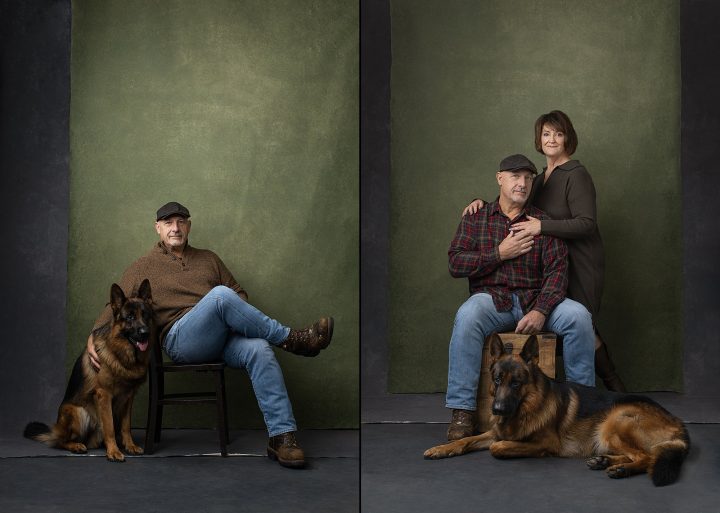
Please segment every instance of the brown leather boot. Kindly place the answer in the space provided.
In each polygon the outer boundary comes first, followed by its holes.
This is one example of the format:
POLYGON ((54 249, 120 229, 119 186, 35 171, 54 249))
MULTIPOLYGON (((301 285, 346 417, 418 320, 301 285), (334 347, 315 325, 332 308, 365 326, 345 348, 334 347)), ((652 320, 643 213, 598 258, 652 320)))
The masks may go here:
POLYGON ((284 350, 304 356, 311 357, 318 355, 320 351, 328 346, 332 337, 334 320, 331 316, 327 318, 322 318, 316 322, 309 328, 298 330, 291 329, 290 333, 286 339, 281 345, 284 350))
POLYGON ((290 468, 303 468, 305 465, 304 453, 297 443, 294 432, 284 433, 270 438, 268 443, 267 452, 269 458, 278 462, 282 466, 290 468))
POLYGON ((612 361, 605 343, 601 341, 601 345, 595 350, 595 372, 600 377, 604 384, 606 389, 610 391, 626 393, 627 391, 624 384, 619 376, 617 375, 615 367, 612 361))
POLYGON ((464 410, 460 409, 453 409, 451 421, 447 433, 448 442, 475 435, 478 429, 476 413, 475 411, 464 410))

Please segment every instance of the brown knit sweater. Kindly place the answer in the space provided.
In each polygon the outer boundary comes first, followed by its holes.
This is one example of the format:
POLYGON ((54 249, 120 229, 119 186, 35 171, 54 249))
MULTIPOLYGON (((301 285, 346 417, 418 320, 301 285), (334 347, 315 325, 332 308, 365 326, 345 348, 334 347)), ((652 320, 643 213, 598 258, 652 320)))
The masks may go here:
MULTIPOLYGON (((143 279, 149 278, 151 287, 156 326, 162 341, 172 325, 195 305, 215 286, 224 285, 234 290, 247 302, 248 296, 218 256, 210 250, 192 248, 189 244, 185 247, 182 258, 176 256, 159 241, 149 253, 141 257, 128 267, 118 284, 128 297, 135 295, 143 279)), ((111 307, 106 306, 92 329, 96 329, 110 322, 112 315, 111 307)))

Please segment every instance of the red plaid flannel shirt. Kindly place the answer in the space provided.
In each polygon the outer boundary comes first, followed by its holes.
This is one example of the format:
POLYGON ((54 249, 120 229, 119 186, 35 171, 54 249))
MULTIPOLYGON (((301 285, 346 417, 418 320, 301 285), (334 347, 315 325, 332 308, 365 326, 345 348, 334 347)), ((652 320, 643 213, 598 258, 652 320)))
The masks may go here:
POLYGON ((518 295, 524 314, 535 309, 546 316, 565 298, 567 286, 567 270, 568 264, 567 247, 563 240, 544 235, 537 235, 532 251, 513 259, 502 261, 499 256, 499 244, 509 235, 509 228, 513 223, 527 220, 527 215, 540 219, 550 219, 543 211, 528 205, 522 214, 511 220, 500 210, 499 203, 496 201, 488 204, 473 215, 467 215, 463 217, 448 251, 450 274, 454 277, 468 277, 470 294, 482 292, 490 294, 498 311, 509 311, 512 307, 512 294, 518 295))

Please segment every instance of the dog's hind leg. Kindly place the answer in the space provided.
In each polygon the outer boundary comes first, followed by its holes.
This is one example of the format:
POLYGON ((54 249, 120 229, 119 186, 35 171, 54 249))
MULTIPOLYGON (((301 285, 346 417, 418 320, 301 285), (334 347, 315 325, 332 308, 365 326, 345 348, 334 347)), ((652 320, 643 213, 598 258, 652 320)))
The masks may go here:
POLYGON ((637 474, 646 473, 651 463, 650 455, 641 452, 623 456, 614 456, 614 457, 618 463, 614 463, 606 469, 608 477, 617 479, 618 478, 625 478, 637 474))
POLYGON ((52 427, 52 437, 54 440, 54 447, 61 448, 76 453, 87 453, 87 448, 85 444, 88 434, 91 429, 89 414, 83 407, 70 404, 61 405, 58 417, 58 422, 52 427))
POLYGON ((95 449, 101 446, 103 441, 102 430, 101 426, 95 426, 88 436, 86 443, 88 449, 95 449))
POLYGON ((586 463, 589 469, 594 470, 604 470, 613 465, 617 465, 625 463, 629 463, 633 460, 625 456, 611 455, 608 454, 604 455, 599 455, 586 459, 586 463))

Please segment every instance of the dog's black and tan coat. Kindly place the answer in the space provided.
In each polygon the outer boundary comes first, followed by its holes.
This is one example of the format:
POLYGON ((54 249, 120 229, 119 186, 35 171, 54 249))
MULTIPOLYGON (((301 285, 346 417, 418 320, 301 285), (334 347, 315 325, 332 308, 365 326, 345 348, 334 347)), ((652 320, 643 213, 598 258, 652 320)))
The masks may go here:
POLYGON ((31 422, 25 429, 24 436, 43 442, 50 446, 68 450, 75 453, 83 453, 104 443, 108 460, 124 462, 124 456, 117 445, 116 436, 118 430, 125 453, 133 455, 142 454, 144 450, 134 443, 131 436, 131 407, 136 392, 146 378, 151 352, 148 347, 154 340, 153 316, 150 283, 144 279, 138 290, 137 296, 127 298, 120 287, 114 283, 111 288, 111 305, 114 318, 110 324, 93 331, 94 344, 101 363, 99 372, 94 369, 86 352, 79 356, 75 363, 63 400, 59 408, 57 423, 51 427, 38 422, 31 422))
POLYGON ((436 459, 461 455, 468 452, 487 449, 497 458, 560 456, 565 457, 584 457, 589 468, 595 470, 605 469, 609 477, 620 478, 647 472, 656 486, 669 485, 678 479, 681 466, 689 450, 690 440, 683 422, 647 397, 614 393, 571 383, 559 383, 547 377, 538 367, 538 342, 534 335, 528 339, 519 355, 505 354, 501 339, 496 334, 490 340, 492 409, 491 428, 487 432, 434 447, 425 452, 425 458, 436 459))

